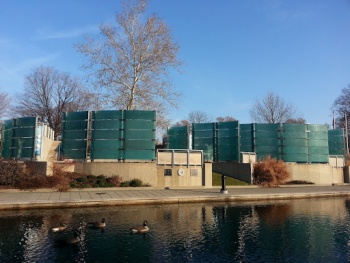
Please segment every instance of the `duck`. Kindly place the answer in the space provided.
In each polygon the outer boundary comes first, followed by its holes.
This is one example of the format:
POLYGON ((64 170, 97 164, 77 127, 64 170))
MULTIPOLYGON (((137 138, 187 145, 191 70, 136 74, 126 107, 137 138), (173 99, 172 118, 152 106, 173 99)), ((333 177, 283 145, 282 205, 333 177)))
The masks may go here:
POLYGON ((93 228, 102 228, 106 227, 105 219, 103 218, 102 218, 101 222, 89 222, 88 225, 93 228))
POLYGON ((143 223, 143 225, 138 227, 134 227, 130 229, 131 233, 147 233, 149 231, 148 222, 145 220, 143 223))
POLYGON ((58 246, 63 246, 71 244, 76 244, 82 240, 80 236, 80 232, 76 229, 73 232, 73 237, 64 239, 59 239, 55 241, 55 245, 58 246))
POLYGON ((60 232, 66 229, 67 227, 67 225, 63 223, 59 223, 61 224, 58 226, 52 227, 52 232, 60 232))

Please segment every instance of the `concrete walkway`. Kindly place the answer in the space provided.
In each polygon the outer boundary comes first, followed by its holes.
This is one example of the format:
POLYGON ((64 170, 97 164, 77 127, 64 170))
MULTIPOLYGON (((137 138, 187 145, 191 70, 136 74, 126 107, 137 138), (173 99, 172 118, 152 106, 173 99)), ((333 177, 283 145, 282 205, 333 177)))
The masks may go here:
POLYGON ((33 191, 5 190, 0 190, 0 209, 18 209, 41 208, 75 207, 94 206, 123 205, 146 204, 157 204, 199 202, 244 201, 279 199, 305 198, 322 197, 350 196, 350 185, 322 186, 316 186, 286 186, 275 188, 262 188, 254 186, 234 187, 227 187, 228 193, 226 194, 220 193, 220 187, 207 188, 183 189, 137 188, 104 188, 94 189, 72 190, 65 192, 60 192, 49 189, 33 191))

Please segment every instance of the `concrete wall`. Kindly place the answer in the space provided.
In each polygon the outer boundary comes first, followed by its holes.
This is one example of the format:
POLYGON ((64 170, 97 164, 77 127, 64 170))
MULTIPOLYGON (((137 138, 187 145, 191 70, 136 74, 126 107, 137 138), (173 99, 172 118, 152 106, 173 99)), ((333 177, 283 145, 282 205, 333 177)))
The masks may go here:
POLYGON ((157 171, 155 163, 125 163, 107 162, 103 163, 99 162, 84 162, 82 163, 74 163, 75 167, 74 171, 80 173, 88 174, 93 175, 103 175, 108 176, 119 175, 123 181, 128 181, 134 179, 141 179, 144 183, 153 186, 158 186, 157 177, 157 171))
POLYGON ((315 183, 316 184, 328 185, 344 183, 344 174, 342 166, 337 168, 327 164, 302 164, 286 163, 291 174, 290 180, 303 180, 315 183))
MULTIPOLYGON (((317 184, 325 185, 340 184, 344 183, 344 169, 341 167, 333 167, 327 164, 306 164, 286 163, 291 176, 288 181, 297 180, 308 181, 317 184)), ((253 164, 247 163, 246 164, 240 163, 213 163, 213 171, 232 177, 245 182, 251 183, 253 170, 253 164)))
POLYGON ((212 187, 212 163, 204 163, 203 168, 200 166, 157 166, 155 162, 143 163, 136 163, 98 162, 86 162, 74 163, 57 162, 54 166, 59 166, 66 171, 95 175, 104 175, 108 177, 115 175, 119 175, 122 179, 123 182, 137 178, 142 180, 146 184, 148 184, 154 187, 204 187, 208 188, 212 187))
POLYGON ((203 186, 207 188, 212 188, 212 163, 205 163, 202 170, 202 166, 173 166, 175 167, 169 166, 157 166, 157 175, 158 187, 198 187, 203 186))

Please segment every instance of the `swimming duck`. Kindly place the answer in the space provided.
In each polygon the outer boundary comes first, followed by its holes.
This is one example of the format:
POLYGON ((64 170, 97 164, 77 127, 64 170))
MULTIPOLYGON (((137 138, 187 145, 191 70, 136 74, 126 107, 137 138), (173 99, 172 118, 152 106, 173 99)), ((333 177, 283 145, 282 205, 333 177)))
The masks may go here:
POLYGON ((106 225, 105 220, 106 219, 102 218, 101 222, 89 222, 88 225, 93 228, 104 228, 106 225))
POLYGON ((145 233, 149 231, 149 227, 147 226, 148 222, 146 220, 144 221, 142 226, 136 227, 130 229, 131 233, 145 233))
POLYGON ((59 239, 55 241, 55 245, 58 246, 64 246, 70 244, 76 244, 81 241, 80 233, 76 228, 73 232, 73 234, 74 236, 70 238, 63 239, 59 239))
POLYGON ((52 227, 52 232, 60 232, 66 229, 67 228, 66 224, 62 223, 59 224, 61 225, 54 227, 52 227))

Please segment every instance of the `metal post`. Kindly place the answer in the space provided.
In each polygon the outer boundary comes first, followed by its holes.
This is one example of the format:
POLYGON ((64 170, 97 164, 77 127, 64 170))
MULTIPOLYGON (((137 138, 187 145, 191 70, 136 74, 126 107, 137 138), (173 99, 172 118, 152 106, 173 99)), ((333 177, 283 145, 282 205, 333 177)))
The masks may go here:
POLYGON ((346 152, 347 156, 349 154, 349 150, 348 137, 348 127, 347 116, 347 112, 344 112, 345 122, 345 135, 346 139, 345 137, 346 143, 346 152))
POLYGON ((226 181, 225 183, 226 176, 224 175, 223 174, 221 178, 222 184, 222 189, 221 187, 220 193, 227 194, 228 192, 226 188, 226 181))

